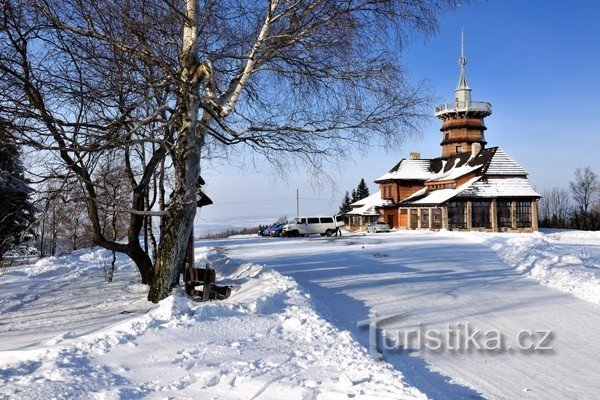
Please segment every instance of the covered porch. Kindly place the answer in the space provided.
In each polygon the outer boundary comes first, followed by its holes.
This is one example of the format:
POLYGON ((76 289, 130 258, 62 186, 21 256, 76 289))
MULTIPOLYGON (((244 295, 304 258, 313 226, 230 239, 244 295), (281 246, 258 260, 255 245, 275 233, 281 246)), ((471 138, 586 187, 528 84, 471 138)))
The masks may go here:
POLYGON ((444 205, 418 206, 407 206, 398 208, 399 220, 406 223, 402 227, 409 229, 422 229, 437 230, 441 229, 456 230, 468 230, 498 232, 530 232, 538 230, 537 207, 537 198, 531 199, 456 199, 444 205))

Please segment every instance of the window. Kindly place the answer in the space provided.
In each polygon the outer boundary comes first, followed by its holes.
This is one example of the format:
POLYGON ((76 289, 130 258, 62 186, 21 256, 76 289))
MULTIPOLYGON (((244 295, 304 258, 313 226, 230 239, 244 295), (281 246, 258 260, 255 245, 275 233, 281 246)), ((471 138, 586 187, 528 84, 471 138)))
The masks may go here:
POLYGON ((421 212, 421 227, 424 228, 428 228, 429 226, 429 210, 427 209, 422 209, 421 212))
POLYGON ((531 206, 531 202, 527 201, 517 201, 516 204, 516 222, 517 228, 528 228, 532 226, 531 221, 532 223, 531 206))
POLYGON ((490 220, 490 201, 483 201, 479 202, 472 202, 472 227, 478 227, 489 228, 491 227, 490 220))
POLYGON ((462 229, 466 228, 466 217, 465 219, 466 212, 465 203, 461 202, 450 202, 447 207, 448 211, 448 220, 449 228, 462 229))
POLYGON ((410 211, 411 225, 412 228, 417 228, 418 226, 418 210, 414 209, 411 209, 410 211))
POLYGON ((298 220, 298 224, 306 224, 306 218, 301 218, 298 220))
POLYGON ((391 184, 387 184, 389 185, 384 186, 384 198, 388 199, 392 199, 393 197, 393 187, 391 184))
POLYGON ((431 217, 432 219, 432 228, 435 229, 441 229, 442 225, 441 222, 441 209, 434 209, 433 208, 431 217))
POLYGON ((456 153, 461 153, 462 151, 462 146, 456 146, 456 153))
POLYGON ((308 224, 318 224, 319 222, 319 218, 314 218, 314 217, 312 218, 308 218, 307 221, 308 219, 308 224))
POLYGON ((373 223, 377 218, 377 216, 364 216, 364 223, 367 224, 373 223))
POLYGON ((511 228, 511 201, 498 201, 497 204, 498 226, 500 228, 511 228))
POLYGON ((331 217, 323 217, 325 218, 320 218, 320 222, 323 223, 333 223, 333 218, 331 217))
POLYGON ((360 225, 360 217, 356 215, 353 215, 351 218, 351 224, 355 226, 356 226, 360 225))

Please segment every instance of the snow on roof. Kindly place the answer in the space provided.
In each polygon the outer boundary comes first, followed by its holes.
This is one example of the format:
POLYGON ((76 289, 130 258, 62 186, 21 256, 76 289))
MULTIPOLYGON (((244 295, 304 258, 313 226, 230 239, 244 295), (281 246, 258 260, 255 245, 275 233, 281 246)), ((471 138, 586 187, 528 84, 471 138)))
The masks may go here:
POLYGON ((374 182, 393 179, 403 179, 428 180, 436 175, 430 170, 430 159, 403 159, 387 173, 374 182))
POLYGON ((471 186, 466 190, 461 193, 461 196, 476 197, 538 197, 540 196, 533 188, 530 184, 527 178, 485 178, 471 186))
POLYGON ((379 215, 378 210, 377 212, 376 207, 382 206, 387 204, 390 202, 381 198, 381 192, 379 191, 363 199, 353 203, 350 206, 354 208, 349 212, 345 214, 350 215, 379 215))
POLYGON ((435 176, 435 178, 429 179, 428 182, 433 182, 449 180, 453 180, 458 178, 464 175, 480 169, 484 165, 476 165, 472 166, 468 164, 461 165, 463 166, 453 168, 446 172, 443 172, 435 176))
POLYGON ((375 180, 375 182, 379 182, 389 180, 419 180, 433 182, 448 180, 453 180, 470 173, 481 169, 484 175, 500 175, 523 176, 527 175, 526 170, 507 154, 498 147, 493 147, 484 149, 475 157, 471 157, 470 153, 462 153, 447 159, 435 158, 437 159, 403 159, 386 174, 375 180))
POLYGON ((430 190, 427 188, 423 188, 401 202, 401 204, 408 203, 416 205, 434 205, 441 204, 458 195, 463 194, 466 189, 482 178, 480 177, 474 177, 462 185, 452 189, 446 189, 430 190))
POLYGON ((486 171, 486 174, 491 175, 527 175, 526 170, 507 154, 499 148, 497 148, 492 158, 486 171))

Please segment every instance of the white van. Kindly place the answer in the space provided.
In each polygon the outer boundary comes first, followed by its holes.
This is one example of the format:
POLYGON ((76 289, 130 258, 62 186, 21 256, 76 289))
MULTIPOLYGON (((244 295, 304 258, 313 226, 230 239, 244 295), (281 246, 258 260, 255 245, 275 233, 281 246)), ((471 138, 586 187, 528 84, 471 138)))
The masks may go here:
POLYGON ((283 227, 283 232, 285 236, 292 236, 297 237, 312 234, 319 234, 322 236, 330 236, 334 234, 338 228, 343 227, 345 224, 343 218, 340 214, 336 216, 324 216, 304 217, 296 218, 283 227))

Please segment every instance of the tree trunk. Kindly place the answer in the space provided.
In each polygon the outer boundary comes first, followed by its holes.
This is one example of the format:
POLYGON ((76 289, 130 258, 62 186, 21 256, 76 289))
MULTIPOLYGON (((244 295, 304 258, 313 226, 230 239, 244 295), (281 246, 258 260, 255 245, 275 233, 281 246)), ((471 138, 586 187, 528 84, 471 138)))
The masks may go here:
POLYGON ((179 92, 180 113, 178 131, 178 138, 173 151, 173 160, 175 172, 175 189, 164 217, 164 224, 159 243, 154 275, 147 299, 155 303, 167 297, 171 289, 171 284, 180 264, 184 262, 189 236, 191 232, 196 211, 196 186, 200 173, 200 135, 197 131, 197 123, 199 103, 199 90, 202 77, 198 75, 200 70, 200 64, 197 57, 197 10, 198 4, 196 0, 185 0, 185 7, 186 20, 183 29, 183 47, 181 56, 182 66, 181 81, 179 92))

